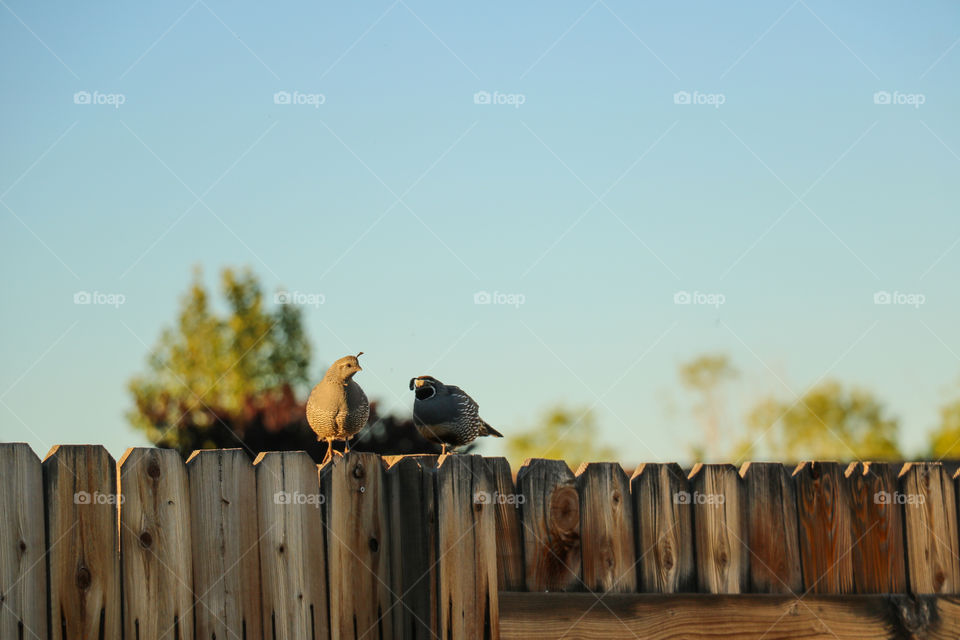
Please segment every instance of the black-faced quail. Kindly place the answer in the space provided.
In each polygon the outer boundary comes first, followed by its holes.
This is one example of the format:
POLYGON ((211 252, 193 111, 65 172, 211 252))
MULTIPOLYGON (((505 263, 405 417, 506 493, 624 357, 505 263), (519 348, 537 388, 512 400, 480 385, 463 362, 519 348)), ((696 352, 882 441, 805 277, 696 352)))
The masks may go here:
POLYGON ((442 455, 446 455, 447 446, 454 448, 468 444, 481 436, 504 437, 479 416, 478 405, 468 394, 458 387, 444 384, 432 376, 421 376, 410 380, 409 388, 415 391, 413 414, 414 423, 420 433, 424 438, 442 445, 442 455))
POLYGON ((316 434, 319 440, 326 440, 328 445, 327 452, 321 464, 332 458, 333 452, 333 440, 345 440, 345 451, 349 451, 348 440, 365 426, 369 415, 369 402, 362 388, 353 380, 353 375, 362 370, 357 359, 363 352, 354 356, 346 356, 339 359, 330 366, 321 382, 314 387, 309 396, 306 407, 306 414, 309 425, 316 434))

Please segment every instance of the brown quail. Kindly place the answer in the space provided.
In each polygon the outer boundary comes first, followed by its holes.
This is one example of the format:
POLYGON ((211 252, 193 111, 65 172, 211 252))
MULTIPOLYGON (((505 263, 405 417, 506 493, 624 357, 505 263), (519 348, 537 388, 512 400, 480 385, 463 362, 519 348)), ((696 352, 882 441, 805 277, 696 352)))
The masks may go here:
POLYGON ((327 452, 321 464, 330 459, 334 452, 332 443, 336 440, 345 440, 345 450, 349 451, 348 440, 365 426, 369 415, 369 402, 362 388, 353 380, 353 375, 362 370, 357 359, 361 352, 354 356, 346 356, 339 359, 330 366, 321 382, 314 387, 309 396, 306 407, 306 414, 309 425, 316 434, 319 440, 326 440, 328 445, 327 452))

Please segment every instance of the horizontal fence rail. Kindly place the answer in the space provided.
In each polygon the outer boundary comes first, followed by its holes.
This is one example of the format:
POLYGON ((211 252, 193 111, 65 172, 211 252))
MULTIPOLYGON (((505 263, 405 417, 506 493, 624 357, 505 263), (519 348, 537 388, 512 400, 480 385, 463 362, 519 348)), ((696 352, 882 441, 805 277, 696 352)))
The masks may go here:
POLYGON ((26 444, 0 444, 0 637, 4 640, 224 640, 445 638, 750 638, 960 637, 960 539, 957 520, 958 478, 937 462, 908 464, 803 462, 791 470, 778 463, 700 464, 686 472, 675 464, 641 464, 630 477, 618 463, 588 463, 573 471, 561 460, 530 459, 514 474, 505 459, 470 456, 383 456, 353 452, 318 467, 304 452, 263 452, 252 462, 242 449, 196 451, 185 463, 175 451, 133 447, 116 463, 102 446, 55 446, 42 462, 26 444))

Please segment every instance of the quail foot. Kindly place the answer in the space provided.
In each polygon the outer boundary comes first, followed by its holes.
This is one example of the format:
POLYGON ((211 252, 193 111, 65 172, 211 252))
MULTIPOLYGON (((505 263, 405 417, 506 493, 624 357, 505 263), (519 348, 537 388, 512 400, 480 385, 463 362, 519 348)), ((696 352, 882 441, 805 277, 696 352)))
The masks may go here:
POLYGON ((345 451, 349 451, 348 440, 365 426, 369 415, 369 402, 363 390, 353 379, 354 375, 362 369, 357 358, 364 353, 360 352, 355 356, 346 356, 339 359, 330 366, 321 382, 314 387, 309 396, 306 407, 306 416, 311 429, 316 433, 318 440, 325 440, 329 446, 321 465, 333 457, 333 441, 342 439, 345 443, 345 451))
POLYGON ((442 446, 442 455, 446 454, 447 446, 454 448, 468 444, 481 436, 504 437, 479 416, 478 405, 468 394, 458 387, 444 384, 432 376, 420 376, 410 380, 409 388, 415 391, 413 414, 414 424, 423 437, 442 446))

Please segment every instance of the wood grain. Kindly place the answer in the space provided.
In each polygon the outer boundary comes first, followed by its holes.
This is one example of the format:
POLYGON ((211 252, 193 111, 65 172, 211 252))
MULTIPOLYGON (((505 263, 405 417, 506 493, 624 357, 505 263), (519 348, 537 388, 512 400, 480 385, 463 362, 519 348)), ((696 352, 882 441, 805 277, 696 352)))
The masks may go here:
POLYGON ((437 474, 437 489, 440 634, 441 638, 499 638, 495 513, 492 502, 495 485, 492 475, 481 456, 465 455, 449 455, 442 457, 437 474))
POLYGON ((522 590, 524 586, 523 541, 521 518, 521 500, 514 483, 509 463, 502 457, 484 458, 493 478, 496 498, 493 504, 496 518, 497 572, 499 590, 522 590))
POLYGON ((907 583, 905 561, 905 542, 903 526, 903 507, 897 499, 898 493, 897 470, 893 465, 873 462, 851 462, 846 471, 850 494, 852 537, 854 544, 852 553, 854 588, 855 593, 901 593, 907 591, 907 583))
POLYGON ((902 639, 955 640, 960 636, 960 600, 954 597, 861 595, 842 596, 810 595, 800 599, 793 596, 756 594, 730 595, 689 594, 679 595, 640 594, 607 594, 599 604, 593 594, 549 594, 504 592, 500 594, 502 640, 555 640, 560 637, 602 640, 613 638, 642 638, 646 640, 827 640, 902 639))
POLYGON ((636 554, 634 546, 634 520, 629 482, 621 466, 617 463, 585 463, 577 470, 577 486, 580 498, 581 534, 581 549, 584 583, 589 590, 602 592, 627 593, 636 591, 636 554))
POLYGON ((698 590, 707 593, 745 593, 749 586, 749 543, 741 492, 741 479, 735 467, 728 464, 701 464, 694 466, 689 475, 691 492, 688 498, 693 507, 697 563, 698 590))
POLYGON ((647 463, 638 466, 631 480, 632 499, 634 504, 636 541, 638 587, 641 592, 665 593, 696 592, 696 568, 694 562, 693 525, 692 504, 674 499, 677 494, 689 494, 690 490, 686 475, 676 463, 661 464, 647 463))
POLYGON ((437 522, 435 488, 437 456, 395 456, 385 474, 386 496, 389 513, 389 551, 392 589, 399 602, 395 602, 392 609, 394 638, 425 639, 435 637, 439 632, 439 616, 437 606, 438 572, 437 563, 437 522))
POLYGON ((389 528, 381 459, 376 454, 351 452, 341 457, 336 457, 322 467, 321 476, 327 507, 327 553, 329 573, 330 613, 331 636, 335 638, 393 638, 392 617, 393 594, 390 587, 389 528))
POLYGON ((521 520, 524 543, 525 581, 528 591, 573 591, 582 589, 579 497, 574 476, 565 462, 558 460, 528 459, 517 473, 517 490, 523 497, 521 520))
POLYGON ((197 640, 261 637, 263 632, 260 599, 259 540, 255 472, 249 459, 242 449, 196 450, 186 462, 190 486, 195 603, 195 632, 197 640))
POLYGON ((50 601, 50 631, 52 640, 83 640, 121 637, 121 584, 118 546, 118 505, 115 461, 101 445, 62 445, 53 447, 43 462, 49 557, 50 601))
POLYGON ((749 591, 753 593, 803 593, 803 580, 798 535, 796 490, 789 471, 780 463, 764 463, 746 462, 739 471, 743 482, 750 556, 749 581, 749 591))
POLYGON ((270 640, 316 640, 329 637, 326 568, 326 551, 323 530, 322 503, 325 497, 320 490, 317 465, 304 451, 261 453, 254 462, 257 490, 257 508, 260 537, 259 544, 262 614, 265 636, 270 640))
POLYGON ((0 447, 0 604, 0 638, 40 638, 44 640, 48 637, 46 540, 44 502, 43 470, 39 459, 26 443, 2 443, 0 447))
POLYGON ((120 545, 122 570, 124 627, 125 637, 131 640, 191 640, 193 636, 193 583, 189 485, 186 469, 178 452, 170 449, 129 448, 118 463, 119 487, 123 499, 120 511, 120 545))
POLYGON ((843 469, 837 462, 802 462, 795 469, 793 475, 797 488, 799 535, 805 589, 814 593, 848 594, 854 592, 853 569, 853 542, 850 518, 849 491, 843 469))
POLYGON ((957 512, 954 484, 940 463, 906 463, 899 474, 900 488, 904 503, 903 507, 910 590, 919 594, 951 594, 960 591, 960 565, 958 545, 957 512))

